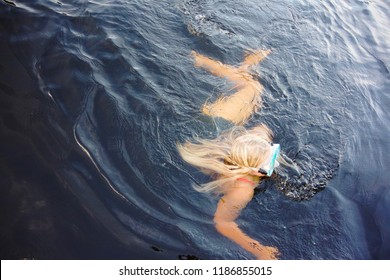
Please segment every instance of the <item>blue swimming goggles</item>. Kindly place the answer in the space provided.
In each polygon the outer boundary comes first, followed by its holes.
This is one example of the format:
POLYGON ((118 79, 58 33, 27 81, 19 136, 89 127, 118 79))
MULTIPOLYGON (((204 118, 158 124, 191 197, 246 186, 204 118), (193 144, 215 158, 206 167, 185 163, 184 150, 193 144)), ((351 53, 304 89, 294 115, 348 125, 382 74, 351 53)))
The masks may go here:
POLYGON ((260 173, 267 176, 271 176, 275 167, 278 167, 279 165, 278 161, 276 160, 278 157, 280 153, 280 144, 275 144, 271 143, 271 155, 269 159, 258 171, 260 173))

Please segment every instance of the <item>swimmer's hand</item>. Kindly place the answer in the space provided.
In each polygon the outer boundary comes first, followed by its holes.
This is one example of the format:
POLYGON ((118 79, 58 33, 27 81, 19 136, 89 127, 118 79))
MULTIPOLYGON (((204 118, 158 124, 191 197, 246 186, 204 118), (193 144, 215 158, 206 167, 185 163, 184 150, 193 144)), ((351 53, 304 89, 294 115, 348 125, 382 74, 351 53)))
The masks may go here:
POLYGON ((275 247, 261 245, 259 242, 255 241, 254 241, 250 244, 252 248, 253 246, 253 250, 250 250, 252 254, 254 254, 257 260, 277 260, 280 255, 280 254, 279 250, 275 247))

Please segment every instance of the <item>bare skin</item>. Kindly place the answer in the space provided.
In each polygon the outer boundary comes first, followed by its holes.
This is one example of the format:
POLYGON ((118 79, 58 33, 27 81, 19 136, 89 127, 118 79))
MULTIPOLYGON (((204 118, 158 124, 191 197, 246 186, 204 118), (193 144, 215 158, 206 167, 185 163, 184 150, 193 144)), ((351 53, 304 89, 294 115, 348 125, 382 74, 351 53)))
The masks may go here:
POLYGON ((272 51, 268 50, 259 50, 251 54, 247 55, 242 63, 239 67, 235 67, 223 64, 222 63, 192 51, 192 54, 195 60, 195 66, 203 68, 210 72, 212 74, 219 77, 225 78, 232 82, 237 91, 230 96, 222 98, 211 104, 207 104, 203 106, 202 111, 205 114, 210 116, 221 117, 228 120, 237 125, 244 123, 251 115, 260 103, 261 98, 260 94, 264 88, 262 86, 258 81, 254 79, 250 72, 251 67, 255 66, 267 56, 272 51))
POLYGON ((237 181, 234 187, 230 188, 220 200, 218 204, 217 209, 214 216, 214 220, 217 231, 226 237, 233 241, 252 254, 258 259, 267 260, 277 259, 279 253, 277 248, 273 247, 265 246, 245 234, 238 226, 235 221, 238 217, 242 209, 245 208, 249 201, 252 199, 255 187, 259 181, 259 176, 251 176, 249 175, 245 178, 249 181, 237 181))
MULTIPOLYGON (((262 86, 250 73, 251 67, 255 66, 269 54, 271 50, 259 50, 246 56, 244 60, 240 66, 236 67, 225 65, 220 62, 199 54, 194 51, 191 53, 195 60, 195 66, 203 68, 216 76, 228 79, 232 83, 237 91, 231 95, 220 99, 211 104, 207 104, 202 107, 202 112, 207 115, 215 117, 221 117, 239 126, 249 119, 260 103, 261 99, 262 86)), ((265 246, 256 240, 248 236, 240 229, 235 221, 246 206, 253 197, 254 190, 260 179, 264 175, 255 171, 254 173, 245 177, 246 180, 237 180, 233 186, 227 189, 218 204, 214 217, 215 226, 218 232, 233 241, 252 254, 258 259, 277 259, 279 252, 276 247, 265 246)), ((259 127, 259 137, 264 127, 259 127)))

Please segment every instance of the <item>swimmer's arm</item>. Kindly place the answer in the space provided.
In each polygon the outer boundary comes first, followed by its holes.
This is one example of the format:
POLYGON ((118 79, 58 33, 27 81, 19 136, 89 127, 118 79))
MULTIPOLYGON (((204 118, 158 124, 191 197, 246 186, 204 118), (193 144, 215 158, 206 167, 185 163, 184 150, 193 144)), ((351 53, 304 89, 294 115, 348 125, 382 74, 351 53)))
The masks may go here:
MULTIPOLYGON (((221 198, 219 202, 215 213, 214 220, 217 231, 226 237, 233 241, 252 254, 258 259, 276 259, 277 254, 278 252, 276 248, 264 246, 257 241, 251 238, 244 233, 239 228, 235 221, 235 220, 239 215, 241 211, 253 197, 253 188, 246 186, 239 188, 233 189, 221 198)), ((245 183, 240 184, 245 186, 245 183)))

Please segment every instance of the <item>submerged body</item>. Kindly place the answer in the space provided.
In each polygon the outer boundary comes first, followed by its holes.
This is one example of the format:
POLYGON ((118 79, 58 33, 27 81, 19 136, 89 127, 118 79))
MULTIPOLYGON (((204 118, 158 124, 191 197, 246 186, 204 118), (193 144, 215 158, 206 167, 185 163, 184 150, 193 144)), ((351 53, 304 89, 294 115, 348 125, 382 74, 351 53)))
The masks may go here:
MULTIPOLYGON (((214 192, 222 195, 214 215, 214 221, 217 231, 239 245, 258 259, 276 259, 278 254, 278 248, 265 246, 247 235, 240 229, 235 221, 239 216, 241 211, 253 197, 254 191, 259 182, 261 177, 271 175, 276 157, 272 144, 272 133, 269 128, 262 124, 250 130, 240 127, 236 127, 223 133, 215 139, 209 140, 198 139, 196 143, 188 142, 182 145, 178 145, 179 152, 184 160, 197 167, 205 173, 212 176, 214 180, 197 188, 201 192, 214 192)), ((235 67, 223 64, 193 51, 192 54, 195 60, 195 66, 203 68, 216 76, 225 78, 232 82, 236 91, 229 96, 221 98, 212 104, 207 104, 202 107, 202 113, 214 117, 221 117, 236 125, 245 123, 261 103, 261 92, 264 88, 250 73, 251 67, 255 66, 269 54, 270 50, 260 50, 248 55, 239 67, 235 67)))

